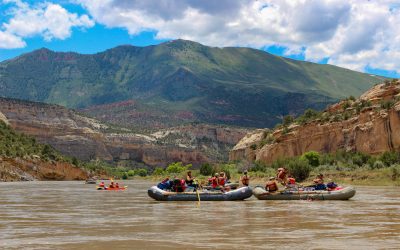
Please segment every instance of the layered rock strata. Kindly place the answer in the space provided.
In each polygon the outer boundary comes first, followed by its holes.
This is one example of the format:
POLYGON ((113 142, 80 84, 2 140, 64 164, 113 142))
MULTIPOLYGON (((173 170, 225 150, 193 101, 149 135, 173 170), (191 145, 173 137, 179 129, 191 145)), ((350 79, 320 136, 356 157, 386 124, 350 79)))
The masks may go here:
POLYGON ((260 130, 254 131, 245 136, 230 152, 230 160, 240 160, 259 161, 269 163, 279 158, 298 156, 306 152, 311 150, 325 153, 334 152, 340 149, 348 151, 358 151, 370 154, 378 154, 387 151, 393 150, 400 151, 400 83, 393 81, 385 84, 380 84, 375 86, 365 93, 358 100, 350 99, 344 100, 327 108, 320 116, 303 124, 293 123, 286 127, 281 127, 272 131, 264 130, 260 130))

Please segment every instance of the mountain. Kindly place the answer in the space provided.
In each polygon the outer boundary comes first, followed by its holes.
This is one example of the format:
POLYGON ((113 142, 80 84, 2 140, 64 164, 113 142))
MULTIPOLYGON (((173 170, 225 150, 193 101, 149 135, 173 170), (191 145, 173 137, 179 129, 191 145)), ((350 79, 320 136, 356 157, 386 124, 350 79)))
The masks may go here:
POLYGON ((70 52, 64 53, 41 49, 0 63, 0 96, 57 104, 72 108, 85 110, 104 121, 106 117, 114 122, 123 122, 123 125, 132 126, 139 123, 142 128, 155 126, 168 127, 187 122, 201 122, 256 127, 273 126, 283 114, 300 114, 307 108, 321 109, 343 97, 351 95, 357 96, 377 82, 382 81, 381 77, 361 73, 329 65, 323 65, 293 60, 273 55, 263 51, 249 48, 218 48, 205 46, 195 42, 180 40, 175 40, 154 46, 138 47, 127 45, 121 46, 91 55, 87 55, 70 52), (136 107, 120 105, 134 102, 136 107), (103 109, 107 104, 112 110, 103 109))
POLYGON ((270 163, 278 159, 297 156, 309 151, 317 151, 323 153, 332 153, 340 150, 365 153, 375 155, 388 151, 400 151, 400 145, 400 104, 400 81, 392 80, 375 86, 362 95, 359 99, 349 98, 331 106, 322 112, 315 112, 307 111, 304 115, 273 130, 255 130, 246 135, 233 149, 230 153, 230 160, 239 160, 260 161, 266 163, 270 163))

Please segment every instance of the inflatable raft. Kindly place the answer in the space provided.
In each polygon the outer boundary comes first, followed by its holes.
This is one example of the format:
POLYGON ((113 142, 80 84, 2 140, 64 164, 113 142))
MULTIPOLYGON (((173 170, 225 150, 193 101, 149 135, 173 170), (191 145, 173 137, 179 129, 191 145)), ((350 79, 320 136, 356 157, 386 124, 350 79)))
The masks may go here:
POLYGON ((97 188, 96 186, 97 190, 112 191, 121 191, 126 190, 128 186, 120 187, 119 188, 115 187, 114 188, 104 187, 97 186, 97 188))
POLYGON ((152 198, 159 201, 198 201, 198 194, 201 201, 228 201, 243 200, 248 198, 252 196, 252 192, 251 188, 247 187, 243 187, 227 192, 204 190, 188 192, 173 192, 160 189, 156 186, 152 186, 148 191, 148 195, 152 198))
POLYGON ((352 186, 345 187, 338 187, 334 190, 329 191, 325 190, 310 190, 306 189, 302 191, 303 190, 288 190, 273 192, 270 193, 263 188, 258 186, 253 189, 253 193, 255 197, 256 197, 260 200, 347 200, 351 198, 355 195, 356 191, 352 186))

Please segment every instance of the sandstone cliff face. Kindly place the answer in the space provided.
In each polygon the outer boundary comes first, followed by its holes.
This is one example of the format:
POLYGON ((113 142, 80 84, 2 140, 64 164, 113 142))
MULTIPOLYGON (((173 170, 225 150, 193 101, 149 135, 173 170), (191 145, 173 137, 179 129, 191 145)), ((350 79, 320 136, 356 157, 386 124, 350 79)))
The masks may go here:
POLYGON ((47 162, 36 159, 30 160, 18 158, 8 158, 0 157, 0 181, 21 181, 44 180, 84 180, 88 178, 88 173, 83 170, 72 165, 68 163, 62 162, 47 162))
POLYGON ((207 151, 225 150, 226 153, 247 132, 242 129, 234 129, 223 127, 199 126, 186 126, 165 130, 149 135, 134 133, 127 130, 121 130, 116 133, 111 133, 113 128, 60 106, 0 98, 0 110, 14 129, 18 131, 35 137, 40 143, 47 143, 51 145, 63 154, 76 157, 82 160, 98 159, 117 162, 122 160, 142 163, 152 166, 164 166, 171 162, 180 161, 186 164, 198 164, 218 159, 207 151))
POLYGON ((394 83, 376 85, 357 100, 347 100, 331 106, 318 118, 303 125, 293 124, 289 126, 286 130, 281 128, 275 130, 270 133, 272 140, 266 143, 262 143, 266 134, 259 131, 251 133, 242 139, 233 149, 230 153, 230 160, 239 160, 246 159, 251 161, 258 160, 264 162, 269 163, 279 158, 297 156, 311 150, 328 153, 341 149, 349 151, 358 151, 372 154, 376 154, 391 150, 400 150, 400 104, 399 100, 400 86, 400 82, 392 82, 394 83), (363 108, 362 103, 366 103, 363 108), (340 119, 337 117, 347 117, 340 119))

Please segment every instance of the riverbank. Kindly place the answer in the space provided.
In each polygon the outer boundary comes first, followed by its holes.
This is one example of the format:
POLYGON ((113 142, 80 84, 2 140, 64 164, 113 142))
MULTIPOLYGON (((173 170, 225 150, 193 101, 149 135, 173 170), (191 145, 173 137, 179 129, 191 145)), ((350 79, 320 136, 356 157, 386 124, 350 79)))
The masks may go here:
MULTIPOLYGON (((334 182, 343 185, 366 186, 400 186, 400 172, 398 168, 388 167, 390 168, 374 169, 359 169, 352 171, 339 171, 335 170, 317 171, 310 172, 310 177, 300 184, 306 185, 311 184, 313 179, 318 173, 322 172, 325 177, 325 182, 334 182)), ((264 185, 273 174, 270 174, 262 172, 249 172, 250 179, 250 183, 252 186, 259 185, 264 185)), ((175 176, 181 178, 185 178, 185 173, 180 173, 178 174, 154 175, 143 177, 136 176, 132 179, 137 179, 153 181, 154 183, 158 183, 168 176, 171 178, 175 176)), ((208 177, 200 175, 198 170, 192 170, 193 176, 195 176, 203 185, 207 183, 208 177)), ((235 173, 231 174, 231 182, 235 183, 240 181, 240 174, 235 173)))

